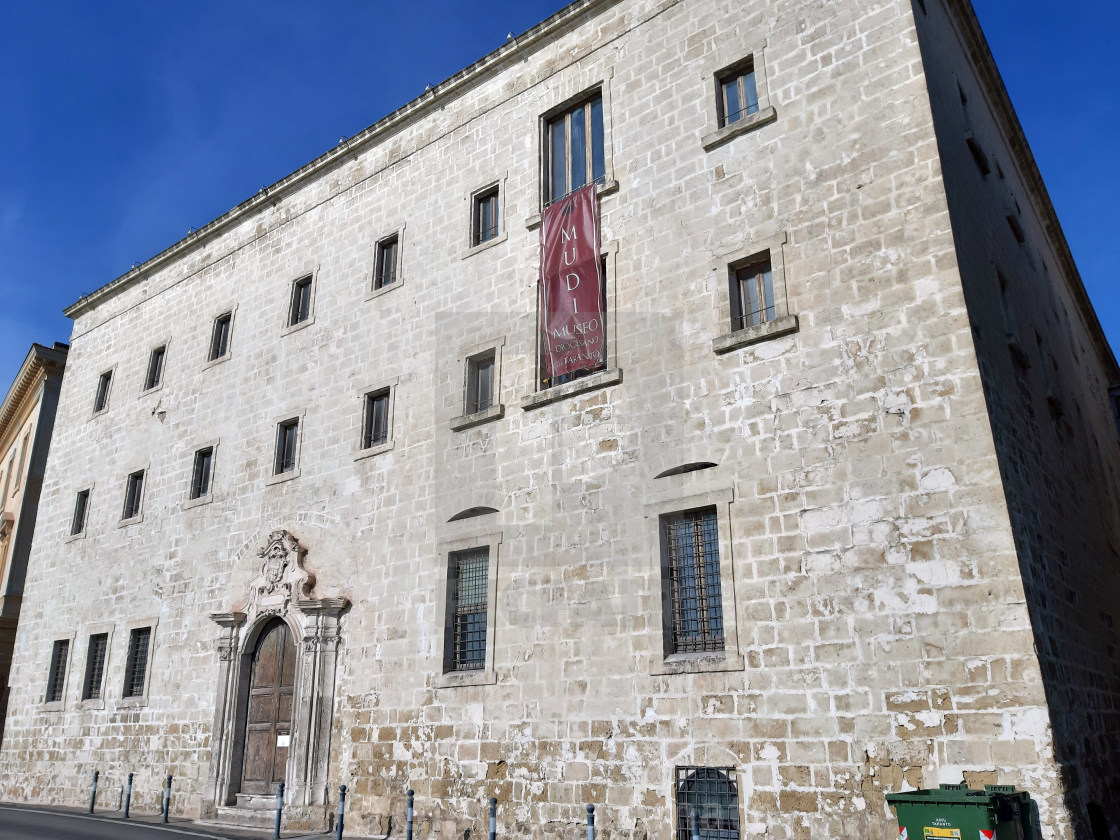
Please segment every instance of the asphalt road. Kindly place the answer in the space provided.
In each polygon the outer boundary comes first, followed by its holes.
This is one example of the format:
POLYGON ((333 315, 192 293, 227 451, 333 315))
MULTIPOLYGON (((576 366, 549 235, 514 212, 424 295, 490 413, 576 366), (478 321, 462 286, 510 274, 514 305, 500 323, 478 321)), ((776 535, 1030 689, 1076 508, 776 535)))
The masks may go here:
MULTIPOLYGON (((223 829, 186 822, 174 822, 167 826, 141 819, 126 822, 118 817, 102 817, 22 806, 0 805, 0 839, 5 840, 192 840, 246 840, 250 838, 271 837, 271 833, 241 832, 228 832, 223 829)), ((281 836, 293 840, 311 839, 322 840, 329 835, 322 834, 300 835, 284 832, 281 836)))

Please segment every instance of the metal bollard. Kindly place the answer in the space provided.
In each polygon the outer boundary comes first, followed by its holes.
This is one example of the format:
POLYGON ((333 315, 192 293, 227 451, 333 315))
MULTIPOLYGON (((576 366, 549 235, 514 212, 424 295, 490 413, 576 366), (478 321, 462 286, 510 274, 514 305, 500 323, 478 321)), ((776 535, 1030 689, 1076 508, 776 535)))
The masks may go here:
POLYGON ((695 807, 691 807, 689 813, 689 821, 690 835, 693 840, 699 840, 697 812, 695 807))
POLYGON ((93 774, 93 778, 91 790, 90 803, 88 813, 93 814, 94 812, 96 797, 99 773, 96 769, 93 774))
POLYGON ((162 823, 166 824, 168 823, 170 795, 173 776, 169 774, 166 778, 166 783, 163 794, 163 800, 162 823))
POLYGON ((489 840, 496 840, 496 821, 497 799, 493 797, 490 800, 490 817, 489 840))
POLYGON ((410 788, 407 792, 406 832, 406 840, 412 840, 413 836, 414 806, 414 791, 410 788))
POLYGON ((338 815, 336 831, 336 840, 342 840, 345 806, 345 800, 347 788, 344 784, 340 786, 339 795, 339 800, 338 815))
POLYGON ((133 779, 134 774, 130 772, 127 778, 127 783, 125 797, 123 816, 124 819, 129 819, 130 800, 132 791, 133 779))
POLYGON ((283 781, 279 783, 277 796, 275 824, 273 838, 276 840, 280 837, 280 832, 282 819, 283 799, 285 785, 283 781))
POLYGON ((595 806, 591 804, 586 805, 587 817, 587 840, 595 840, 595 818, 594 814, 595 810, 595 806))

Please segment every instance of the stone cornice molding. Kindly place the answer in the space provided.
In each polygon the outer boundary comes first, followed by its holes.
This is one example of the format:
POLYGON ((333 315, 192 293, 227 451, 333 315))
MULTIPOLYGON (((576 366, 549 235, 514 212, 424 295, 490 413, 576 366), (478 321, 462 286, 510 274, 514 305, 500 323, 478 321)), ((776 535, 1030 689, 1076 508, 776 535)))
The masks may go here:
POLYGON ((3 402, 0 406, 0 440, 4 437, 8 426, 24 404, 29 394, 33 393, 41 378, 45 379, 55 374, 60 376, 66 361, 68 346, 64 344, 56 344, 52 349, 39 344, 33 344, 3 402))

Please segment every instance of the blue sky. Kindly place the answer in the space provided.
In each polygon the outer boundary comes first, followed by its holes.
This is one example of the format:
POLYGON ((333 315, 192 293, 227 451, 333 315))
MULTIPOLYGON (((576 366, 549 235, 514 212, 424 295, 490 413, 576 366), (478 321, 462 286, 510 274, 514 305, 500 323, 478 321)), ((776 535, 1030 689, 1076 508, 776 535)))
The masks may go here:
MULTIPOLYGON (((441 81, 565 5, 564 0, 492 0, 486 4, 448 0, 415 0, 409 3, 309 0, 198 0, 192 3, 68 0, 0 3, 0 342, 0 394, 6 392, 32 342, 69 341, 70 323, 61 310, 247 198, 423 92, 425 84, 441 81)), ((1113 347, 1120 347, 1116 232, 1120 227, 1116 197, 1120 187, 1114 153, 1120 133, 1120 51, 1113 42, 1120 9, 1104 0, 1083 0, 1057 15, 1052 1, 973 0, 1094 303, 1113 347)))

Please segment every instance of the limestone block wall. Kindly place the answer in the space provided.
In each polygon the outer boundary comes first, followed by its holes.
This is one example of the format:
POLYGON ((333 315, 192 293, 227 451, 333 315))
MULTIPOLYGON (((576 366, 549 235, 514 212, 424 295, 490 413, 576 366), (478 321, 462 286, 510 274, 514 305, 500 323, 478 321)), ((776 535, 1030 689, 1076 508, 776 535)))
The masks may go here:
MULTIPOLYGON (((913 15, 904 2, 627 0, 573 6, 546 37, 506 45, 457 86, 439 87, 328 159, 303 170, 86 304, 79 304, 29 581, 29 610, 18 637, 8 738, 0 755, 0 790, 6 799, 80 804, 95 766, 111 806, 127 771, 137 772, 138 807, 154 808, 162 775, 175 774, 179 812, 212 815, 207 793, 219 676, 219 628, 208 616, 241 608, 269 533, 284 528, 302 541, 317 598, 345 597, 325 794, 349 785, 348 825, 358 832, 400 834, 404 790, 416 789, 421 837, 483 831, 483 799, 498 795, 506 828, 539 837, 576 833, 590 801, 608 835, 670 837, 676 766, 733 767, 744 834, 776 838, 896 836, 885 792, 962 780, 1019 784, 1035 792, 1049 837, 1070 837, 1043 686, 964 294, 913 15), (542 115, 595 87, 603 90, 609 187, 601 197, 613 383, 536 407, 536 299, 542 115), (712 504, 720 519, 727 650, 721 659, 665 661, 658 516, 712 504), (490 544, 496 595, 489 683, 450 686, 442 671, 448 545, 490 544), (712 343, 729 332, 727 265, 768 249, 797 331, 717 354, 712 343), (714 129, 714 73, 753 53, 775 118, 717 146, 702 142, 714 129), (500 362, 499 418, 460 432, 465 358, 493 346, 500 362), (356 460, 363 393, 394 382, 392 449, 356 460), (154 625, 151 685, 143 701, 121 700, 128 630, 154 625), (501 241, 470 251, 470 194, 497 181, 501 188, 501 241), (105 700, 82 703, 78 689, 89 632, 111 632, 105 700), (299 476, 270 483, 277 421, 300 416, 299 476), (52 639, 75 638, 65 701, 56 709, 42 703, 52 639), (371 295, 375 242, 400 231, 400 285, 371 295), (213 501, 186 505, 193 451, 215 445, 213 501), (314 275, 313 322, 284 330, 292 281, 314 275), (120 526, 126 475, 146 468, 142 521, 120 526), (213 317, 234 311, 229 359, 206 364, 213 317), (148 352, 168 342, 164 386, 141 394, 148 352), (93 487, 86 535, 67 538, 75 493, 93 487), (115 369, 109 411, 91 416, 97 377, 115 369), (664 479, 659 474, 696 461, 716 466, 664 479), (498 512, 448 521, 472 506, 498 512)), ((291 819, 315 826, 325 812, 307 807, 291 819)))

